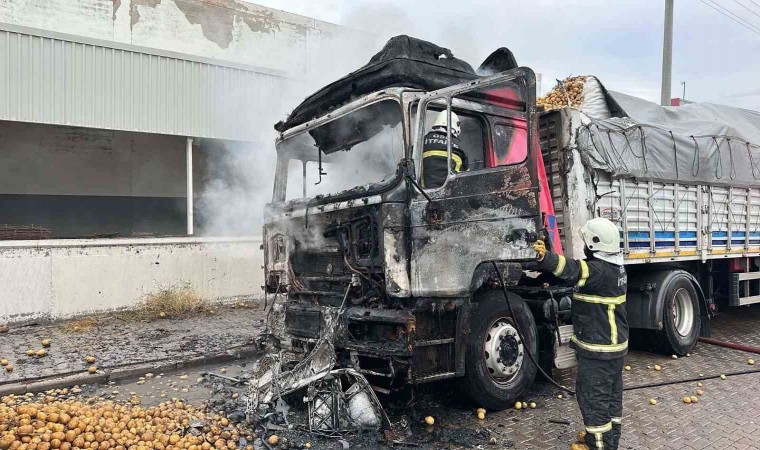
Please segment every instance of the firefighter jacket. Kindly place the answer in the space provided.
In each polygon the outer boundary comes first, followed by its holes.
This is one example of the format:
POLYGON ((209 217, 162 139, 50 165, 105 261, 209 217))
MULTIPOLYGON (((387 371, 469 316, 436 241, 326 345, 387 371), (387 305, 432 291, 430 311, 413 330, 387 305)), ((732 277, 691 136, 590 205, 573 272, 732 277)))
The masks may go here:
MULTIPOLYGON (((447 136, 446 132, 432 131, 425 135, 423 143, 422 168, 422 186, 427 189, 436 188, 443 185, 448 175, 447 162, 448 158, 447 153, 447 136)), ((452 173, 468 170, 468 162, 466 154, 461 148, 461 141, 456 137, 452 137, 451 169, 452 173)))
POLYGON ((544 258, 538 265, 539 269, 551 273, 563 282, 576 286, 577 290, 573 297, 571 316, 574 330, 570 345, 579 355, 591 358, 608 360, 622 357, 627 353, 629 329, 626 314, 626 301, 627 279, 625 268, 599 259, 592 258, 588 260, 574 260, 548 251, 544 258))

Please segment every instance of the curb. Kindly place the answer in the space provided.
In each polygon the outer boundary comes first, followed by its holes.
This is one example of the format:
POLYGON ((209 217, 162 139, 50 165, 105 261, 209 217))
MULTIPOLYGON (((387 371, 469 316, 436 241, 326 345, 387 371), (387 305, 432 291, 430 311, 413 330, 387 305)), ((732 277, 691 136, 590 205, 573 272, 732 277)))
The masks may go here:
POLYGON ((91 374, 85 372, 64 376, 52 376, 29 382, 19 382, 0 385, 0 396, 33 393, 76 385, 97 384, 137 377, 147 372, 171 372, 181 369, 254 357, 261 352, 254 347, 218 354, 179 360, 169 360, 152 364, 140 363, 91 374))

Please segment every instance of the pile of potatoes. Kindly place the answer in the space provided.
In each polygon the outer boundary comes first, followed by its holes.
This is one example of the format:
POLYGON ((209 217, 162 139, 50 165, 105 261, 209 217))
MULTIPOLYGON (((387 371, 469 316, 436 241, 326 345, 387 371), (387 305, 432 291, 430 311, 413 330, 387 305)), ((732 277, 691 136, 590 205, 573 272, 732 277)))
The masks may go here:
POLYGON ((240 431, 229 423, 228 419, 218 415, 209 415, 179 401, 164 402, 157 406, 148 408, 135 405, 104 401, 91 404, 72 399, 62 400, 48 396, 38 402, 24 404, 25 398, 9 396, 3 398, 0 404, 0 450, 42 450, 57 449, 62 450, 81 449, 104 450, 152 450, 185 449, 190 450, 237 449, 241 438, 240 431), (189 428, 190 422, 196 420, 204 421, 201 428, 189 428))
POLYGON ((546 111, 568 107, 579 108, 583 102, 583 89, 586 77, 584 76, 577 76, 575 77, 569 77, 564 80, 545 95, 538 98, 536 102, 538 106, 542 106, 546 111))

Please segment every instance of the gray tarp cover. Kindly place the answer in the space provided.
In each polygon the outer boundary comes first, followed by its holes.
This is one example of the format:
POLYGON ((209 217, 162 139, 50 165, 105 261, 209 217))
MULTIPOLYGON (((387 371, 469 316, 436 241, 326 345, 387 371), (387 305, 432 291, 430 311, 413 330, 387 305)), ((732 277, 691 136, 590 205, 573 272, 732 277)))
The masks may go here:
POLYGON ((756 185, 760 183, 760 112, 707 103, 686 104, 679 107, 662 107, 654 103, 624 94, 610 91, 610 95, 622 108, 626 117, 614 117, 610 119, 593 119, 590 125, 582 127, 578 135, 578 143, 585 165, 617 175, 653 180, 676 181, 688 183, 706 183, 739 186, 756 185))

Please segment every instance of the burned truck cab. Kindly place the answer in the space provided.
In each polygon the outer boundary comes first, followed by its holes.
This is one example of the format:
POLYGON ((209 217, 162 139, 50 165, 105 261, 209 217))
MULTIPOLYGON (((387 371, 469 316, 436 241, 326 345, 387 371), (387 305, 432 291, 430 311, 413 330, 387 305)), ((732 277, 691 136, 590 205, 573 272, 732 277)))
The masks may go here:
MULTIPOLYGON (((524 273, 522 264, 536 259, 530 244, 545 233, 538 192, 535 125, 535 76, 530 69, 518 68, 488 76, 472 76, 463 82, 432 91, 398 85, 358 97, 329 112, 283 129, 276 143, 278 158, 273 200, 266 208, 264 234, 266 294, 277 301, 269 328, 292 352, 306 354, 321 340, 329 339, 335 350, 338 365, 359 370, 379 392, 443 379, 461 377, 463 390, 483 406, 500 410, 531 387, 537 368, 528 362, 525 352, 538 353, 538 331, 532 312, 516 293, 502 290, 496 268, 507 288, 519 288, 524 273), (466 170, 455 171, 453 163, 443 186, 426 189, 422 181, 423 139, 440 113, 461 118, 460 142, 469 162, 466 170), (507 310, 505 294, 513 300, 507 310)), ((447 129, 447 147, 437 151, 452 162, 451 129, 447 129)))

